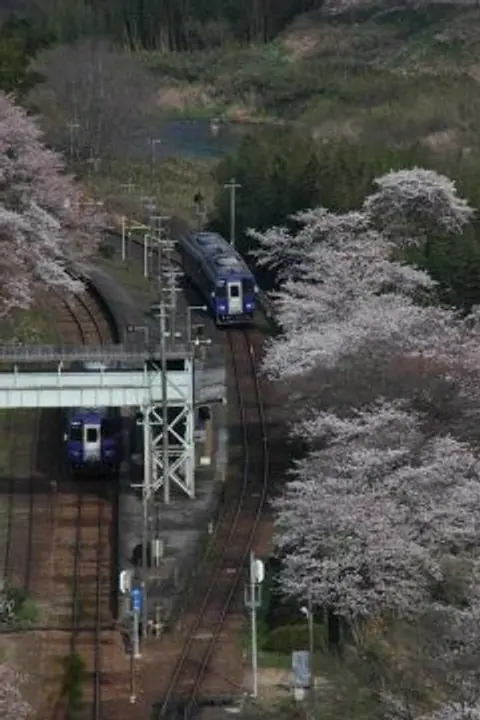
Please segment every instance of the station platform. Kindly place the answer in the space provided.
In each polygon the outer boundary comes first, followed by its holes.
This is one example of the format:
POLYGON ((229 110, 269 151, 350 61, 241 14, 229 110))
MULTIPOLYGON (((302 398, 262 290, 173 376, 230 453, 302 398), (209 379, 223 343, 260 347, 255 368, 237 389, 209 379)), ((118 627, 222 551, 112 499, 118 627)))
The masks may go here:
MULTIPOLYGON (((184 339, 188 334, 187 321, 205 324, 205 336, 211 338, 211 344, 203 349, 195 364, 195 402, 198 407, 212 400, 209 419, 197 414, 196 431, 196 444, 195 498, 191 499, 172 489, 171 501, 168 506, 164 505, 162 488, 158 492, 158 497, 149 504, 150 539, 158 541, 148 546, 149 563, 147 597, 148 613, 153 632, 161 633, 163 628, 173 621, 180 608, 187 583, 203 551, 221 494, 226 473, 228 450, 227 407, 218 401, 227 394, 226 381, 225 344, 223 336, 219 334, 209 316, 202 312, 190 312, 187 308, 204 304, 201 299, 178 293, 177 330, 184 339)), ((120 479, 118 530, 119 545, 118 571, 127 570, 136 578, 140 579, 143 535, 143 507, 141 490, 132 486, 141 485, 143 477, 142 428, 136 428, 124 439, 128 450, 128 460, 122 464, 120 479)), ((112 249, 112 256, 103 268, 98 266, 91 272, 92 281, 114 314, 115 320, 120 329, 130 324, 147 324, 151 343, 159 340, 159 322, 148 316, 151 299, 151 284, 138 282, 138 276, 130 286, 119 281, 108 267, 115 261, 121 262, 121 240, 110 235, 106 240, 112 249)), ((119 593, 119 621, 129 622, 130 596, 119 593)), ((141 273, 143 259, 142 250, 138 248, 138 259, 130 257, 130 263, 137 262, 141 273)), ((130 428, 134 426, 132 411, 124 410, 125 417, 130 420, 130 428)))

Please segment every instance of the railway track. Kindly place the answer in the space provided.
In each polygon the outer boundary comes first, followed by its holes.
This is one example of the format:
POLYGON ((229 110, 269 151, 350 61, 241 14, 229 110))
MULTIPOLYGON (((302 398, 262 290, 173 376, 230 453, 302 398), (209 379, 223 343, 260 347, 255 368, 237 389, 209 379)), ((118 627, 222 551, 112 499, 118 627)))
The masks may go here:
POLYGON ((86 345, 101 345, 112 341, 112 326, 100 307, 97 299, 94 295, 85 293, 83 296, 78 295, 71 299, 62 299, 62 305, 60 321, 64 330, 63 335, 71 337, 71 330, 73 324, 76 330, 76 343, 80 338, 80 342, 86 345))
MULTIPOLYGON (((66 676, 72 669, 72 664, 80 662, 84 676, 82 687, 82 705, 89 718, 99 720, 101 716, 102 695, 105 683, 112 684, 106 667, 114 664, 106 661, 106 646, 115 648, 116 634, 112 616, 112 568, 115 562, 114 533, 116 489, 112 484, 111 475, 90 480, 72 477, 61 470, 55 482, 56 488, 53 512, 53 531, 50 594, 53 599, 52 614, 61 633, 53 633, 51 644, 55 655, 63 658, 66 676)), ((59 323, 64 342, 96 346, 112 342, 114 335, 111 325, 95 295, 86 294, 71 301, 63 301, 60 308, 59 323)), ((65 691, 56 704, 54 715, 58 720, 66 718, 73 709, 71 699, 65 691)))
MULTIPOLYGON (((5 412, 3 434, 7 437, 8 457, 4 462, 8 473, 3 484, 3 490, 8 497, 3 543, 3 581, 6 587, 22 591, 27 594, 31 593, 36 569, 40 564, 42 552, 46 550, 45 524, 47 511, 44 503, 39 499, 42 494, 46 496, 50 486, 43 473, 38 471, 43 443, 50 441, 44 430, 52 430, 40 411, 19 409, 5 412)), ((95 297, 87 293, 69 300, 60 297, 56 310, 57 330, 61 338, 66 338, 89 345, 102 343, 106 338, 111 336, 111 328, 103 313, 99 313, 99 307, 95 297)))
POLYGON ((228 332, 228 340, 234 373, 242 431, 243 460, 242 477, 222 511, 216 526, 215 534, 210 544, 201 568, 201 586, 194 589, 200 608, 187 630, 183 647, 170 679, 160 710, 160 717, 178 717, 175 713, 182 712, 185 719, 190 718, 196 705, 200 704, 204 688, 208 684, 209 696, 225 692, 225 679, 211 671, 211 661, 221 636, 228 613, 238 595, 239 584, 245 576, 246 563, 261 515, 266 496, 268 477, 268 451, 264 413, 251 337, 248 332, 233 330, 228 332))
POLYGON ((4 555, 3 574, 6 587, 22 590, 27 594, 31 591, 34 549, 38 552, 38 542, 34 548, 33 538, 38 539, 35 532, 40 519, 35 511, 35 495, 41 491, 40 479, 35 472, 37 456, 38 439, 40 430, 39 413, 30 411, 7 411, 5 422, 7 426, 8 466, 8 477, 4 488, 8 495, 6 527, 6 536, 4 546, 4 555))
POLYGON ((91 718, 100 719, 101 696, 103 667, 102 648, 103 634, 113 630, 111 611, 111 531, 113 520, 112 488, 106 481, 99 480, 84 487, 72 487, 60 502, 57 515, 55 552, 57 561, 61 561, 61 574, 55 577, 57 591, 62 585, 65 591, 61 597, 57 597, 56 611, 60 622, 70 629, 67 649, 65 637, 60 639, 60 647, 65 648, 65 656, 80 658, 84 665, 85 677, 83 702, 91 709, 91 718))

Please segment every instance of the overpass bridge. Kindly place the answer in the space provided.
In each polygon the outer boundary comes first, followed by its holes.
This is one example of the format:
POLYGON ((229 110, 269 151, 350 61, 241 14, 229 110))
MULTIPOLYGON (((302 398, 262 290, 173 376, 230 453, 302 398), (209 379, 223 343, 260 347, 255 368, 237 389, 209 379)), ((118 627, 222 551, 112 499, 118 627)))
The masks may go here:
POLYGON ((225 399, 212 396, 212 391, 218 395, 218 387, 197 396, 195 390, 195 360, 192 352, 181 348, 165 354, 166 373, 162 371, 161 349, 156 347, 140 350, 133 350, 124 345, 94 347, 9 345, 0 347, 0 408, 56 408, 105 406, 123 408, 138 408, 143 412, 144 448, 144 491, 151 492, 163 486, 165 501, 169 502, 169 488, 172 482, 191 498, 195 497, 195 451, 194 438, 196 406, 225 399), (165 451, 168 451, 168 476, 165 483, 163 468, 165 451), (164 444, 163 416, 168 417, 166 439, 164 444), (175 437, 178 444, 168 446, 168 437, 175 437), (165 406, 176 409, 174 413, 164 413, 165 406), (92 369, 84 369, 87 362, 92 369))

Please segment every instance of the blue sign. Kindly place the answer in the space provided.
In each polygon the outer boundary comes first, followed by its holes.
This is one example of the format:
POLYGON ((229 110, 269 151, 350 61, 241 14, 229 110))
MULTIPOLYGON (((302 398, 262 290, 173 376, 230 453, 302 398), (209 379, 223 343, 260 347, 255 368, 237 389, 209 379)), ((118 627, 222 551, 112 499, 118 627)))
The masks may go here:
POLYGON ((133 587, 131 591, 132 608, 134 612, 141 613, 143 606, 143 592, 142 588, 138 587, 133 587))

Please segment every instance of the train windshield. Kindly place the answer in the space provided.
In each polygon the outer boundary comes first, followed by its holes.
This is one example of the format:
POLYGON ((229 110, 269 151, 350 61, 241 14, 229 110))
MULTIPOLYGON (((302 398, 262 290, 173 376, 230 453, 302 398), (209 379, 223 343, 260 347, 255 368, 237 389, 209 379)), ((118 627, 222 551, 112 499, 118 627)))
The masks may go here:
POLYGON ((89 443, 96 443, 98 438, 98 433, 97 428, 87 428, 86 438, 86 442, 89 443))
POLYGON ((227 288, 225 283, 220 284, 217 284, 216 289, 216 294, 217 298, 226 298, 227 296, 227 288))
POLYGON ((254 293, 254 281, 251 279, 244 279, 243 282, 243 286, 244 292, 245 294, 254 293))
POLYGON ((116 420, 113 418, 109 418, 102 421, 102 435, 105 437, 113 437, 116 433, 116 420))
POLYGON ((75 441, 82 441, 82 428, 80 427, 71 427, 70 432, 70 440, 75 441))

